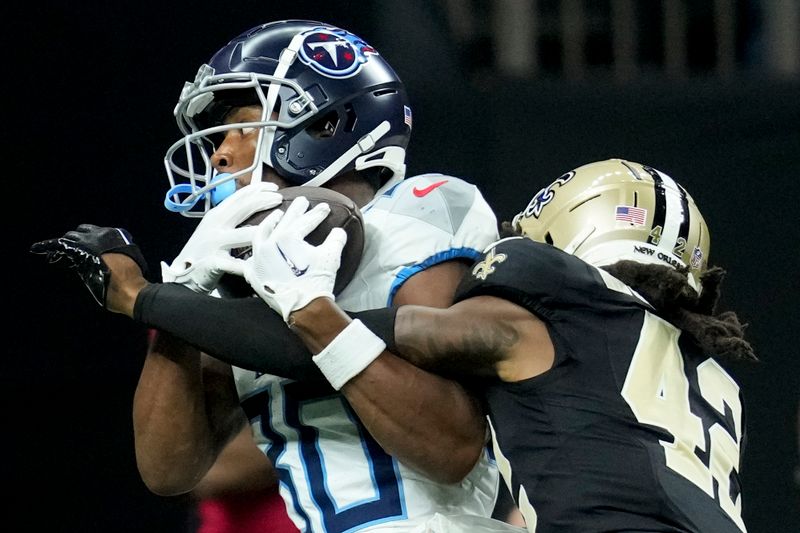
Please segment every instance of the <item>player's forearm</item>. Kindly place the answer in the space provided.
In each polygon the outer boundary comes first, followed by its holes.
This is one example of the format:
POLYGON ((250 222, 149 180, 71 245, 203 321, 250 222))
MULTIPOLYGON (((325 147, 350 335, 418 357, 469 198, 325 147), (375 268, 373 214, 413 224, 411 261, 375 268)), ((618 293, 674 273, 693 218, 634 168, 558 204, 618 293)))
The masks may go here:
POLYGON ((148 284, 139 267, 131 258, 124 254, 114 253, 105 253, 101 257, 111 271, 108 284, 105 305, 106 309, 112 312, 124 314, 129 317, 133 317, 134 305, 139 292, 148 284))
POLYGON ((222 299, 196 293, 186 287, 173 283, 149 285, 140 292, 136 301, 134 319, 149 326, 158 328, 186 341, 218 359, 238 367, 293 379, 324 381, 323 377, 312 361, 310 352, 297 337, 289 331, 281 317, 259 298, 222 299))
POLYGON ((270 461, 254 442, 252 431, 249 425, 245 425, 232 441, 223 449, 213 466, 197 486, 193 489, 192 494, 197 499, 213 498, 246 494, 252 494, 258 491, 277 491, 278 485, 277 474, 270 461))
POLYGON ((289 319, 290 329, 304 344, 311 354, 318 354, 336 338, 353 320, 329 298, 320 297, 313 300, 303 308, 292 312, 289 319))
MULTIPOLYGON (((485 434, 485 420, 476 401, 458 384, 418 368, 385 350, 342 386, 341 391, 371 434, 389 453, 408 465, 441 482, 451 483, 459 481, 471 471, 483 450, 485 434)), ((313 353, 319 353, 338 337, 352 321, 328 299, 319 299, 291 315, 294 321, 293 328, 313 353)), ((356 342, 354 350, 367 346, 356 342)))
POLYGON ((518 341, 519 335, 515 329, 511 317, 497 314, 488 304, 481 305, 475 298, 454 305, 446 309, 437 309, 411 305, 401 306, 396 313, 394 328, 395 353, 415 365, 430 371, 456 379, 471 379, 475 377, 497 377, 496 365, 518 341))
MULTIPOLYGON (((281 317, 258 297, 233 299, 217 298, 195 292, 184 286, 174 283, 154 283, 146 286, 138 293, 133 318, 141 323, 170 333, 220 360, 237 367, 297 380, 325 382, 324 378, 311 358, 311 353, 299 337, 289 330, 281 317)), ((391 330, 393 324, 385 319, 383 311, 370 311, 370 327, 386 338, 392 335, 385 330, 391 330)), ((350 313, 354 319, 361 313, 350 313)))
POLYGON ((140 474, 147 487, 159 495, 172 495, 184 493, 192 489, 212 465, 214 457, 210 426, 206 414, 201 374, 200 355, 196 350, 176 341, 165 341, 162 335, 147 355, 134 396, 133 407, 133 422, 136 459, 140 474))
POLYGON ((478 403, 459 384, 418 368, 389 352, 384 352, 363 371, 344 385, 341 391, 356 411, 365 426, 386 451, 407 465, 416 469, 437 481, 447 483, 459 483, 472 469, 478 460, 485 444, 485 419, 478 403))

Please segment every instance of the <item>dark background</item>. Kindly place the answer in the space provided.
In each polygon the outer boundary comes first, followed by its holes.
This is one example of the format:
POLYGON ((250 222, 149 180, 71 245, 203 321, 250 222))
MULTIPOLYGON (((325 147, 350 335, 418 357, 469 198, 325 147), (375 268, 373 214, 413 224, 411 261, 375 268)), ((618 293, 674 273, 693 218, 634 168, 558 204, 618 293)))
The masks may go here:
MULTIPOLYGON (((737 74, 724 80, 706 73, 707 57, 700 53, 688 76, 677 81, 656 73, 622 85, 601 71, 582 80, 565 81, 547 45, 542 48, 544 71, 533 79, 506 79, 491 72, 491 46, 481 34, 466 42, 451 38, 440 3, 410 0, 394 2, 294 1, 289 8, 275 2, 50 3, 18 5, 4 18, 7 31, 4 110, 13 117, 5 131, 5 235, 12 239, 4 254, 9 296, 1 379, 7 522, 19 524, 14 530, 183 532, 190 505, 186 499, 155 497, 142 485, 135 467, 131 429, 131 401, 145 349, 145 331, 124 317, 103 313, 72 274, 47 266, 42 258, 28 253, 31 242, 57 236, 83 222, 126 227, 142 246, 157 281, 159 260, 174 258, 195 222, 166 211, 161 205, 168 183, 161 163, 165 149, 179 137, 171 114, 182 86, 225 40, 258 23, 285 18, 310 18, 337 24, 363 37, 382 53, 407 83, 414 108, 414 131, 409 152, 409 174, 440 170, 478 183, 502 220, 513 216, 537 190, 565 171, 592 160, 619 157, 650 164, 676 178, 691 192, 709 222, 712 238, 711 263, 728 268, 721 307, 739 312, 762 363, 731 368, 746 396, 748 441, 743 463, 744 517, 751 533, 800 531, 800 498, 793 478, 798 459, 797 413, 800 372, 797 355, 798 171, 800 164, 800 82, 764 75, 755 58, 762 33, 756 2, 739 2, 737 74)), ((695 28, 693 45, 703 50, 702 28, 695 28)))

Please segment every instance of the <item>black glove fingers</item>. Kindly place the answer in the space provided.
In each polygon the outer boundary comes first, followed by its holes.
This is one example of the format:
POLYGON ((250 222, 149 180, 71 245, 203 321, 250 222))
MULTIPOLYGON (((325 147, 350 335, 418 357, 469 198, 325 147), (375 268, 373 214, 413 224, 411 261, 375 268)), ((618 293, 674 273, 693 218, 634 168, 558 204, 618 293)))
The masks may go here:
POLYGON ((139 248, 133 241, 131 234, 122 228, 102 227, 90 224, 81 224, 75 229, 66 233, 63 237, 38 242, 33 244, 29 250, 33 253, 45 255, 50 263, 59 263, 65 267, 75 269, 79 276, 94 298, 101 306, 105 306, 105 300, 111 272, 99 256, 105 253, 123 253, 136 262, 145 275, 147 271, 147 265, 144 257, 139 248))
POLYGON ((58 250, 54 250, 47 253, 47 261, 51 264, 58 263, 63 260, 65 264, 61 265, 72 269, 75 265, 75 263, 70 256, 66 255, 63 251, 58 250))
POLYGON ((107 289, 110 279, 108 275, 109 271, 107 267, 99 258, 93 257, 94 261, 88 261, 76 266, 77 272, 84 284, 89 290, 94 299, 100 306, 105 307, 107 289))
POLYGON ((34 243, 29 250, 33 253, 46 256, 48 263, 53 264, 63 261, 62 267, 73 268, 76 263, 76 259, 74 250, 75 246, 66 246, 62 237, 57 239, 51 239, 34 243))
POLYGON ((117 242, 122 242, 122 240, 113 228, 102 228, 88 224, 82 224, 77 229, 67 232, 63 238, 82 244, 87 248, 95 252, 103 253, 106 248, 113 246, 117 242))
POLYGON ((58 244, 58 239, 50 239, 42 241, 31 244, 30 251, 35 254, 47 254, 61 248, 58 244))

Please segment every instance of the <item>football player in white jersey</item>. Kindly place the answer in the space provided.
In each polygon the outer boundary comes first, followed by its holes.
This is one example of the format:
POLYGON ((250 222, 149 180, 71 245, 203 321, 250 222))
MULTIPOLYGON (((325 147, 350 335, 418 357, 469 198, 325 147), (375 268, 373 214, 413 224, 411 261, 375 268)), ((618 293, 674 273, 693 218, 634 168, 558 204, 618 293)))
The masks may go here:
MULTIPOLYGON (((412 396, 421 379, 435 381, 431 376, 421 377, 415 369, 405 368, 402 374, 386 373, 364 378, 372 380, 365 393, 347 397, 296 381, 234 367, 236 385, 257 440, 283 476, 285 496, 291 498, 296 524, 311 523, 313 531, 348 530, 362 522, 378 524, 386 522, 386 529, 405 528, 437 513, 490 516, 496 496, 495 466, 486 453, 481 453, 477 463, 462 482, 463 471, 442 478, 438 462, 448 454, 431 450, 443 445, 443 440, 430 441, 424 413, 437 398, 455 405, 465 401, 450 384, 430 384, 437 389, 436 396, 428 396, 423 389, 412 396), (396 394, 394 401, 403 401, 401 411, 388 417, 383 403, 396 394), (365 431, 349 405, 375 435, 377 443, 365 431), (400 527, 395 522, 402 515, 409 519, 400 527), (387 450, 405 461, 392 460, 387 450), (251 406, 251 398, 258 398, 255 408, 251 406)), ((494 231, 487 223, 492 216, 475 188, 459 179, 437 173, 406 179, 364 206, 365 248, 363 259, 352 281, 339 296, 344 307, 355 312, 410 300, 404 284, 425 269, 463 253, 472 254, 494 231)), ((464 430, 449 421, 448 425, 460 433, 464 430)))
MULTIPOLYGON (((363 209, 366 247, 358 272, 337 300, 348 311, 412 303, 443 308, 451 303, 456 286, 470 264, 497 235, 496 217, 475 187, 455 177, 432 173, 405 179, 404 155, 411 129, 411 112, 402 82, 374 49, 349 32, 316 22, 284 21, 254 27, 223 46, 184 88, 174 114, 185 136, 168 150, 164 162, 172 185, 164 204, 187 216, 206 216, 177 258, 170 265, 162 264, 162 279, 204 294, 214 290, 223 273, 219 256, 253 236, 237 226, 257 210, 275 207, 282 199, 275 189, 291 185, 323 185, 348 195, 363 209)), ((151 344, 134 398, 134 423, 137 463, 144 482, 157 494, 180 494, 192 489, 213 464, 218 454, 243 425, 242 406, 258 444, 276 467, 288 512, 301 531, 496 531, 514 528, 490 519, 498 489, 498 472, 486 446, 486 425, 480 406, 460 385, 389 356, 363 373, 362 388, 351 387, 352 394, 334 391, 323 379, 303 381, 276 361, 267 361, 282 370, 273 374, 229 366, 199 353, 197 338, 160 333, 151 344)), ((109 309, 134 316, 134 305, 113 303, 123 294, 112 284, 115 259, 106 254, 100 302, 109 309)), ((76 239, 94 256, 128 247, 94 247, 90 240, 103 232, 92 226, 76 239)), ((141 277, 135 286, 134 299, 149 288, 141 277)), ((281 345, 275 345, 275 360, 283 356, 281 345)), ((253 327, 252 335, 266 333, 253 327)))

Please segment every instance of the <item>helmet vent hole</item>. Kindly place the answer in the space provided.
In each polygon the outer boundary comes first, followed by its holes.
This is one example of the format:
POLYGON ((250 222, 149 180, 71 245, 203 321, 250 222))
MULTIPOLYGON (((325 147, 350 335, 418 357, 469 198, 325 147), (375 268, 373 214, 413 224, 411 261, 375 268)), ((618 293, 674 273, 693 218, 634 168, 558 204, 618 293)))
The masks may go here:
POLYGON ((354 131, 356 125, 357 119, 356 114, 351 104, 346 104, 344 110, 345 108, 346 117, 344 127, 344 131, 350 133, 354 131))
POLYGON ((633 196, 633 206, 638 206, 638 192, 636 191, 634 191, 633 196))
POLYGON ((397 90, 389 88, 385 88, 373 92, 373 96, 377 98, 383 96, 392 94, 396 94, 397 90))
POLYGON ((572 207, 569 211, 572 212, 588 202, 589 202, 601 196, 599 195, 601 194, 597 194, 579 203, 572 207))
POLYGON ((545 242, 548 244, 553 245, 554 243, 550 232, 547 232, 544 237, 545 242))

